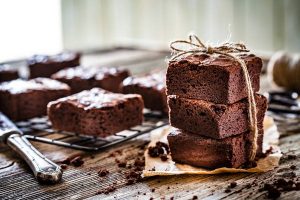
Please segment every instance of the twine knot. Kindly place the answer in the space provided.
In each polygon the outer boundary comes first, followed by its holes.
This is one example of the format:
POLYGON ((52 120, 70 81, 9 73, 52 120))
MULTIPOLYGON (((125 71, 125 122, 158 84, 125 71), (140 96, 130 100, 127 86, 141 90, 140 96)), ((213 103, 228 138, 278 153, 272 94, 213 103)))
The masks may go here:
POLYGON ((173 56, 171 57, 170 61, 173 61, 185 55, 191 54, 191 55, 199 53, 214 54, 224 55, 233 59, 237 61, 241 67, 243 74, 245 78, 247 94, 248 98, 248 108, 249 128, 252 136, 250 156, 249 157, 250 161, 254 161, 255 159, 257 148, 258 129, 257 125, 256 106, 255 98, 249 73, 246 65, 244 61, 239 57, 233 54, 238 53, 249 52, 245 45, 241 43, 225 43, 219 46, 213 47, 209 45, 205 45, 197 36, 192 34, 193 35, 189 35, 189 40, 178 40, 171 42, 170 46, 171 52, 173 56), (175 44, 188 45, 188 47, 184 48, 177 48, 175 44))

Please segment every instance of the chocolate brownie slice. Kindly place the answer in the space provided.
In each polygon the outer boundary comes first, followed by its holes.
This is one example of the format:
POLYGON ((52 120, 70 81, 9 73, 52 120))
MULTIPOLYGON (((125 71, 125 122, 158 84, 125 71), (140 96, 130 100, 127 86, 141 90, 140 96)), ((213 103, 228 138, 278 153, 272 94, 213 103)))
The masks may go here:
MULTIPOLYGON (((188 56, 178 61, 171 61, 168 66, 166 83, 167 87, 167 95, 177 95, 181 97, 199 99, 221 104, 229 104, 234 103, 248 96, 247 94, 244 76, 241 67, 237 61, 222 55, 211 55, 203 54, 199 55, 195 55, 188 56)), ((259 78, 262 66, 262 60, 252 54, 248 55, 242 54, 240 56, 246 63, 251 79, 254 92, 259 91, 259 78)))
POLYGON ((64 52, 62 53, 50 56, 46 55, 35 55, 28 59, 27 62, 29 68, 30 74, 30 78, 43 77, 49 77, 53 74, 65 68, 74 67, 78 66, 80 63, 80 54, 71 52, 64 52))
POLYGON ((51 78, 55 79, 68 84, 71 88, 73 93, 77 93, 81 91, 91 89, 95 87, 99 87, 112 92, 120 92, 120 84, 125 78, 129 76, 128 70, 113 67, 109 68, 94 68, 96 67, 90 68, 85 68, 81 66, 78 67, 65 69, 58 72, 52 75, 51 78))
MULTIPOLYGON (((216 104, 209 102, 201 100, 182 98, 175 95, 169 95, 168 98, 168 104, 170 109, 169 116, 170 120, 170 124, 175 127, 205 136, 217 139, 225 138, 230 136, 239 134, 245 132, 249 130, 248 113, 248 102, 247 98, 243 99, 236 103, 227 105, 223 104, 216 104)), ((255 100, 256 98, 258 127, 262 129, 262 125, 267 106, 267 101, 265 97, 256 93, 255 100)))
MULTIPOLYGON (((229 167, 238 168, 249 160, 250 151, 249 138, 250 133, 248 132, 233 136, 222 139, 214 139, 202 136, 192 133, 178 129, 174 129, 167 137, 171 154, 173 160, 178 163, 187 164, 198 167, 203 167, 212 169, 222 167, 229 167)), ((263 134, 263 130, 259 130, 257 155, 261 154, 263 134)))
POLYGON ((5 65, 0 65, 0 82, 10 81, 11 80, 18 79, 19 77, 18 71, 14 69, 12 69, 8 66, 10 65, 3 64, 5 65))
POLYGON ((129 77, 124 80, 122 86, 122 92, 126 94, 140 94, 143 98, 146 109, 147 108, 151 110, 160 111, 164 113, 168 112, 167 100, 165 90, 165 75, 164 71, 159 73, 155 73, 140 77, 129 77))
POLYGON ((52 101, 70 94, 70 88, 66 84, 58 82, 58 81, 46 78, 36 78, 28 81, 19 79, 8 82, 3 82, 0 86, 0 110, 13 120, 17 121, 22 120, 29 119, 35 117, 41 116, 46 114, 48 102, 52 101))
POLYGON ((90 90, 85 90, 81 92, 49 103, 48 106, 48 116, 52 124, 53 128, 61 130, 75 132, 81 134, 91 135, 104 137, 122 131, 131 127, 142 123, 143 119, 143 101, 140 95, 133 94, 123 95, 125 94, 112 93, 99 88, 94 88, 90 90))

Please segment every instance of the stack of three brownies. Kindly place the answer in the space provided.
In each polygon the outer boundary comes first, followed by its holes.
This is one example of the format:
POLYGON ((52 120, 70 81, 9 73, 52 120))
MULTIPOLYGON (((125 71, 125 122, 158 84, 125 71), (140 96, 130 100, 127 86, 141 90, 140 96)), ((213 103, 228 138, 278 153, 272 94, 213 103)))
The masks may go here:
MULTIPOLYGON (((235 60, 229 57, 221 55, 199 54, 195 54, 169 62, 166 80, 168 100, 170 123, 175 128, 168 136, 168 140, 172 158, 175 162, 200 167, 210 168, 229 167, 238 168, 249 161, 252 144, 253 134, 250 130, 248 115, 249 104, 248 103, 246 83, 240 64, 235 60)), ((257 149, 256 156, 262 155, 263 132, 263 121, 267 106, 267 101, 265 97, 256 93, 259 90, 260 74, 262 66, 262 60, 258 57, 252 54, 239 54, 238 57, 244 61, 247 67, 251 80, 253 90, 255 93, 257 123, 258 127, 257 149)))

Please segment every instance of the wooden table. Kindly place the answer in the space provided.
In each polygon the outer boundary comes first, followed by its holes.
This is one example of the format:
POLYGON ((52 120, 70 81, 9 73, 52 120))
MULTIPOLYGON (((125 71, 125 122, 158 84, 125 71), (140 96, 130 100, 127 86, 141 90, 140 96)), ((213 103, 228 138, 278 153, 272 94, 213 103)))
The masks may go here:
MULTIPOLYGON (((263 184, 271 181, 275 177, 283 177, 286 173, 295 172, 298 176, 300 172, 300 134, 287 134, 283 127, 282 136, 280 139, 280 146, 284 155, 280 165, 277 169, 266 173, 262 173, 250 174, 246 173, 214 175, 191 175, 147 178, 133 185, 126 185, 125 173, 129 169, 119 168, 114 159, 122 160, 126 159, 128 163, 133 162, 140 152, 139 146, 149 139, 148 135, 138 138, 102 152, 90 153, 42 143, 33 142, 33 145, 49 158, 56 162, 58 162, 72 155, 81 155, 85 162, 83 166, 79 167, 68 166, 64 173, 62 182, 56 185, 42 185, 36 182, 28 166, 11 150, 4 146, 0 146, 0 199, 82 199, 86 198, 103 199, 151 199, 149 198, 159 199, 164 198, 169 200, 172 196, 175 199, 191 199, 196 196, 200 199, 266 199, 266 191, 258 191, 263 184), (98 194, 96 193, 110 186, 114 186, 118 189, 108 194, 98 194), (104 177, 99 177, 97 173, 102 168, 108 169, 110 173, 104 177), (225 190, 232 181, 237 182, 237 186, 226 194, 225 190), (247 188, 247 184, 257 182, 251 188, 247 188), (289 169, 292 164, 297 166, 296 170, 289 169), (109 155, 113 152, 117 152, 115 158, 109 155), (292 154, 297 156, 295 159, 287 156, 292 154)), ((105 52, 95 55, 89 55, 84 57, 83 62, 88 64, 109 65, 123 65, 130 68, 135 73, 142 73, 158 67, 164 67, 165 53, 121 49, 116 51, 105 52)), ((281 196, 282 199, 300 199, 300 191, 285 192, 281 196)), ((263 86, 266 91, 265 81, 263 86)), ((266 77, 262 77, 263 82, 266 77)))

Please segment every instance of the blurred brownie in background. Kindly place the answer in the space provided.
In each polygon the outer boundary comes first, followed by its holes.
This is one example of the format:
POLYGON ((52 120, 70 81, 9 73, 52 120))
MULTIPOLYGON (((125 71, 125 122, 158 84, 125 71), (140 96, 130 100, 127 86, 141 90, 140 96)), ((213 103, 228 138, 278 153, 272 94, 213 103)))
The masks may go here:
POLYGON ((143 98, 145 106, 145 108, 156 111, 160 111, 164 113, 168 113, 167 99, 165 91, 165 72, 157 72, 159 73, 155 73, 144 76, 138 77, 129 77, 124 80, 121 86, 122 88, 122 92, 126 94, 140 94, 143 98))
POLYGON ((87 67, 77 66, 79 67, 65 69, 58 72, 52 75, 51 78, 68 84, 71 88, 72 93, 77 93, 82 91, 91 89, 95 87, 99 87, 106 90, 113 92, 120 92, 120 84, 125 78, 129 76, 129 70, 112 67, 108 68, 104 67, 87 67))
POLYGON ((103 137, 111 135, 142 123, 143 119, 143 110, 144 106, 142 97, 140 95, 132 94, 127 94, 127 95, 109 92, 99 88, 94 88, 90 90, 85 90, 79 93, 63 98, 59 99, 48 104, 48 116, 53 128, 60 130, 75 132, 81 134, 100 136, 103 137))
POLYGON ((38 78, 30 80, 23 80, 19 79, 7 82, 0 83, 0 110, 5 114, 11 119, 16 121, 29 119, 34 117, 38 117, 46 114, 47 109, 47 105, 49 102, 68 95, 70 94, 70 90, 69 86, 63 83, 58 82, 58 81, 46 78, 38 78))
POLYGON ((11 80, 18 79, 19 77, 18 71, 14 69, 12 69, 9 65, 3 64, 4 65, 0 65, 0 82, 10 81, 11 80))
POLYGON ((80 54, 78 53, 68 52, 64 52, 54 55, 50 56, 46 55, 35 55, 28 59, 27 62, 30 74, 30 78, 43 77, 49 77, 53 74, 65 68, 74 67, 80 65, 80 54))

